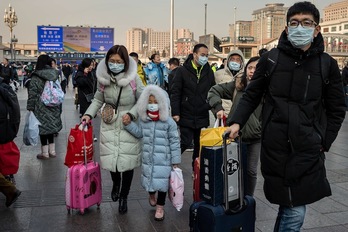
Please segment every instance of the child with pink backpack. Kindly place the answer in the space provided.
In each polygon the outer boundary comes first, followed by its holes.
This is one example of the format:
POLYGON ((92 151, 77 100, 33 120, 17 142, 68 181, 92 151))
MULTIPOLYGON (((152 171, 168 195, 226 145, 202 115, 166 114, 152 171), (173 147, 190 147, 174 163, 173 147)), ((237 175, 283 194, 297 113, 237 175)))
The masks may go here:
POLYGON ((156 207, 155 220, 161 222, 164 218, 164 208, 166 196, 169 186, 169 180, 172 169, 177 167, 181 160, 181 156, 180 141, 176 123, 172 118, 170 112, 169 99, 167 93, 159 87, 155 85, 146 86, 137 102, 137 110, 139 117, 139 123, 131 121, 129 115, 124 115, 122 119, 126 130, 134 136, 143 139, 142 168, 141 183, 144 188, 149 194, 149 205, 156 207))

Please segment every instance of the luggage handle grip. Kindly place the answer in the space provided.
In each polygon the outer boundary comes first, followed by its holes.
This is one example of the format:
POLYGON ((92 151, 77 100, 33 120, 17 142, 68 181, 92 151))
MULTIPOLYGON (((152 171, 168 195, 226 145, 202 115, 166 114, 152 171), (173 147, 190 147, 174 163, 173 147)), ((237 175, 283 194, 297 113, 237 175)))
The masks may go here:
MULTIPOLYGON (((87 155, 86 138, 85 135, 85 128, 89 129, 87 128, 92 124, 89 122, 87 123, 85 119, 81 122, 80 126, 81 125, 83 126, 82 131, 83 136, 84 156, 84 162, 86 169, 87 167, 87 162, 88 164, 87 155)), ((92 154, 92 161, 94 161, 94 154, 92 154)), ((93 144, 93 141, 92 142, 93 144)))

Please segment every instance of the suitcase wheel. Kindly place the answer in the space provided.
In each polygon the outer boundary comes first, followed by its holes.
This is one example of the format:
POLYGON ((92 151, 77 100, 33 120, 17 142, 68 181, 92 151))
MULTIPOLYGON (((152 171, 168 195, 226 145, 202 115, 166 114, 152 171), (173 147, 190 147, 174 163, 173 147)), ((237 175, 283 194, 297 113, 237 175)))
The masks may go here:
POLYGON ((80 209, 81 216, 82 215, 84 215, 85 210, 84 209, 80 209))
POLYGON ((99 211, 100 207, 101 203, 99 203, 101 202, 97 203, 97 208, 99 211))
POLYGON ((71 212, 70 207, 67 207, 67 213, 70 214, 71 212))

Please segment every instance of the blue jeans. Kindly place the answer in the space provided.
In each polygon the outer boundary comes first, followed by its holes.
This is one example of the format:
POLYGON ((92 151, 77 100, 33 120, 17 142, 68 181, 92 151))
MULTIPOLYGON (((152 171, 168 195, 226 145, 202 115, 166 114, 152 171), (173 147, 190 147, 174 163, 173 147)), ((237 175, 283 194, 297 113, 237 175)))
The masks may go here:
POLYGON ((274 229, 274 232, 300 232, 300 230, 303 224, 305 216, 306 210, 306 206, 304 205, 302 206, 292 207, 288 207, 280 206, 279 209, 277 218, 274 229))

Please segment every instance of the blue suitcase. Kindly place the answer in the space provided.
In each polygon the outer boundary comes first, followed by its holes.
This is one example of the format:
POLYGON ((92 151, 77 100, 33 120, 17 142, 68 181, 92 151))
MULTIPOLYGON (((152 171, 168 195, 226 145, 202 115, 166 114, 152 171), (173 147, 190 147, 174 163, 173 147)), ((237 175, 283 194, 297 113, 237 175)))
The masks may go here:
MULTIPOLYGON (((190 231, 197 232, 235 232, 240 231, 251 232, 255 232, 255 219, 256 221, 255 208, 256 204, 254 198, 250 196, 239 197, 239 203, 235 204, 235 202, 228 202, 228 178, 225 174, 224 187, 224 204, 214 206, 206 202, 194 202, 190 207, 190 216, 189 220, 190 231)), ((242 165, 240 165, 239 172, 238 189, 239 187, 239 196, 244 196, 243 182, 242 171, 242 165)), ((226 139, 228 135, 223 134, 224 144, 224 155, 223 160, 224 164, 227 163, 227 148, 226 139)), ((241 153, 239 148, 238 156, 241 163, 241 153)), ((224 166, 224 173, 228 173, 225 165, 224 166)))

